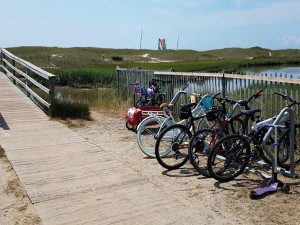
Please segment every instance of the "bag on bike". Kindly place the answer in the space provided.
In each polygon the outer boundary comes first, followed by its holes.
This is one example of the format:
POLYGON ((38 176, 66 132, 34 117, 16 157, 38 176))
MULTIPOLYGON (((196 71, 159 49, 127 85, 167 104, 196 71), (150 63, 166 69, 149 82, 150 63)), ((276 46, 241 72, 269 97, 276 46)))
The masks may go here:
POLYGON ((179 116, 181 120, 186 119, 187 119, 192 116, 191 108, 191 104, 183 104, 180 109, 179 116))
POLYGON ((133 125, 133 127, 137 125, 141 119, 142 115, 142 110, 140 108, 132 107, 128 109, 125 115, 125 118, 132 127, 133 125))

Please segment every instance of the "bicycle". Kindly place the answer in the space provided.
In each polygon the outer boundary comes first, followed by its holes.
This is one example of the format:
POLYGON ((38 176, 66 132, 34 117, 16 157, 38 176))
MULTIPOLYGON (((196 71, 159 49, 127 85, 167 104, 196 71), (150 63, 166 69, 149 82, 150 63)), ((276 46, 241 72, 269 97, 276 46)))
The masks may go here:
POLYGON ((154 148, 153 144, 153 140, 157 140, 155 138, 157 134, 159 134, 161 130, 167 126, 170 126, 171 124, 175 124, 175 120, 173 116, 172 111, 176 103, 182 94, 186 94, 188 93, 184 90, 188 87, 188 84, 185 84, 182 88, 182 89, 177 92, 172 99, 169 104, 165 103, 161 104, 160 107, 162 109, 164 116, 152 115, 151 115, 147 117, 141 121, 137 128, 137 142, 140 148, 143 153, 150 157, 155 157, 154 151, 150 151, 154 148))
POLYGON ((246 131, 244 126, 244 130, 241 130, 244 121, 240 118, 244 115, 241 113, 234 115, 239 106, 241 106, 248 110, 250 108, 249 104, 253 99, 257 99, 261 95, 263 90, 257 91, 246 100, 242 100, 236 101, 231 99, 225 98, 221 98, 222 102, 222 111, 218 112, 211 111, 207 112, 206 116, 208 120, 213 121, 212 125, 209 129, 199 130, 194 134, 190 141, 188 151, 189 158, 191 163, 196 170, 202 175, 206 177, 211 177, 209 172, 207 168, 207 159, 209 152, 212 147, 218 140, 226 135, 240 132, 245 133, 246 131), (233 106, 229 113, 226 116, 226 112, 225 105, 227 103, 233 104, 233 106))
MULTIPOLYGON (((273 155, 267 147, 271 145, 274 141, 272 134, 273 129, 271 125, 277 125, 283 122, 290 125, 284 129, 278 129, 280 136, 278 140, 280 146, 286 149, 291 149, 291 146, 287 140, 291 140, 291 145, 295 141, 290 139, 291 127, 295 129, 300 128, 300 125, 294 123, 294 119, 291 123, 285 120, 285 112, 293 113, 292 112, 291 106, 296 105, 300 105, 300 102, 287 96, 276 92, 276 94, 292 102, 290 104, 281 110, 279 114, 275 116, 257 123, 255 121, 249 134, 245 135, 237 134, 232 134, 221 139, 214 145, 209 154, 207 162, 208 171, 210 172, 211 176, 221 182, 227 182, 232 180, 241 174, 250 162, 256 162, 262 159, 265 161, 273 162, 273 155)), ((243 110, 242 112, 245 116, 245 122, 243 126, 247 126, 247 120, 260 110, 243 110)), ((290 163, 298 164, 300 161, 300 156, 299 152, 293 153, 293 159, 290 163)), ((279 148, 277 152, 278 155, 276 164, 277 162, 280 167, 281 162, 280 155, 282 150, 279 148)), ((295 138, 293 134, 291 138, 295 138)))
MULTIPOLYGON (((165 103, 161 104, 162 111, 164 112, 164 117, 159 116, 155 115, 145 118, 139 125, 137 129, 137 141, 140 148, 143 153, 150 157, 155 157, 155 145, 157 137, 160 135, 161 131, 170 126, 176 123, 172 113, 172 110, 180 94, 186 93, 182 91, 187 87, 184 87, 181 91, 177 92, 173 100, 169 104, 165 103)), ((192 114, 196 115, 197 114, 203 114, 212 105, 213 97, 207 95, 203 95, 205 96, 199 97, 201 99, 192 111, 192 114)), ((205 126, 205 120, 204 122, 198 124, 198 129, 205 126)), ((166 155, 170 152, 168 151, 164 151, 160 153, 162 157, 166 155)), ((185 120, 178 122, 184 124, 186 121, 185 120)))
MULTIPOLYGON (((159 164, 165 168, 170 170, 177 169, 184 165, 188 160, 188 147, 189 141, 192 136, 195 132, 199 128, 203 129, 210 126, 210 123, 205 116, 205 112, 200 113, 195 115, 192 113, 192 109, 195 105, 195 102, 190 104, 186 104, 181 106, 180 114, 180 118, 188 122, 185 124, 174 124, 164 129, 157 138, 155 146, 155 156, 159 164), (195 122, 199 120, 201 121, 197 124, 195 122), (169 154, 161 154, 166 152, 169 154)), ((211 97, 214 100, 221 93, 218 93, 211 97)), ((220 110, 220 107, 212 107, 217 110, 220 110)))
POLYGON ((172 83, 172 81, 166 81, 157 79, 153 79, 149 82, 149 86, 150 87, 146 88, 143 86, 138 86, 138 82, 135 83, 134 92, 134 93, 139 95, 140 97, 136 104, 135 105, 139 107, 148 106, 158 106, 162 103, 164 102, 166 94, 165 95, 164 89, 161 84, 160 86, 158 83, 158 82, 165 83, 172 83))

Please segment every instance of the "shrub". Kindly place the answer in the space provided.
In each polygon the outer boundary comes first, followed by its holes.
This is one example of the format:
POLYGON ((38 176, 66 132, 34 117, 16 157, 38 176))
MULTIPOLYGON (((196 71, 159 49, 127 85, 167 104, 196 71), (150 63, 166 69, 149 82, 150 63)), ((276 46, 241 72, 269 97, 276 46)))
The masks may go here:
POLYGON ((105 86, 105 87, 114 85, 116 81, 115 73, 116 75, 115 69, 107 68, 76 68, 72 69, 65 69, 57 70, 53 71, 56 76, 57 81, 57 85, 65 86, 82 87, 101 87, 105 86))
POLYGON ((90 118, 90 110, 88 104, 75 102, 71 102, 63 100, 57 100, 57 99, 52 103, 51 116, 55 118, 68 119, 66 118, 75 119, 84 119, 89 120, 90 118))
POLYGON ((123 59, 123 57, 117 56, 113 56, 110 58, 114 61, 122 61, 123 59))

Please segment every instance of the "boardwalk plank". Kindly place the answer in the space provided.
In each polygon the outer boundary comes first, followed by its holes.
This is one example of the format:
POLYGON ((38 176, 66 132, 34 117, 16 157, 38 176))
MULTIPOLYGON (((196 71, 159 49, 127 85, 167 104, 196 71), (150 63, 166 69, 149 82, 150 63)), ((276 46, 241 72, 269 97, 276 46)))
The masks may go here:
POLYGON ((93 224, 98 225, 123 224, 142 224, 146 221, 151 224, 198 224, 201 220, 197 213, 178 200, 173 198, 126 165, 120 165, 119 160, 110 155, 109 151, 101 149, 58 122, 52 120, 43 112, 2 73, 0 73, 0 145, 6 150, 8 158, 34 206, 45 225, 78 225, 93 224), (182 213, 177 214, 178 210, 182 213))

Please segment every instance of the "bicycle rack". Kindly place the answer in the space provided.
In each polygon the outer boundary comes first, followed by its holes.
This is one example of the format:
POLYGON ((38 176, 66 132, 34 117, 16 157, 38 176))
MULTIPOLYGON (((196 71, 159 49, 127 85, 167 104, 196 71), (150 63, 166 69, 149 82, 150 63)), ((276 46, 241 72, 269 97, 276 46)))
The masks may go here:
MULTIPOLYGON (((278 180, 277 176, 278 172, 287 177, 293 178, 297 177, 294 171, 295 167, 294 158, 294 129, 295 125, 294 116, 292 109, 288 107, 284 107, 281 111, 272 124, 267 124, 269 129, 267 133, 264 137, 262 144, 263 149, 265 149, 267 154, 272 160, 272 166, 271 164, 272 172, 272 176, 267 187, 256 190, 250 191, 250 198, 253 199, 260 198, 266 195, 271 194, 276 192, 279 187, 282 188, 285 193, 288 193, 290 189, 289 185, 282 182, 278 180), (277 129, 285 127, 278 124, 282 119, 285 115, 286 111, 288 113, 290 121, 290 133, 289 137, 290 141, 290 171, 287 171, 277 166, 277 152, 279 144, 278 139, 277 129), (274 156, 269 149, 265 148, 268 137, 270 136, 275 128, 275 143, 273 143, 275 149, 274 156)), ((258 174, 265 178, 269 178, 271 177, 262 174, 258 174)), ((257 174, 257 171, 249 170, 249 172, 253 172, 257 174)), ((266 167, 266 164, 262 165, 266 167)))

